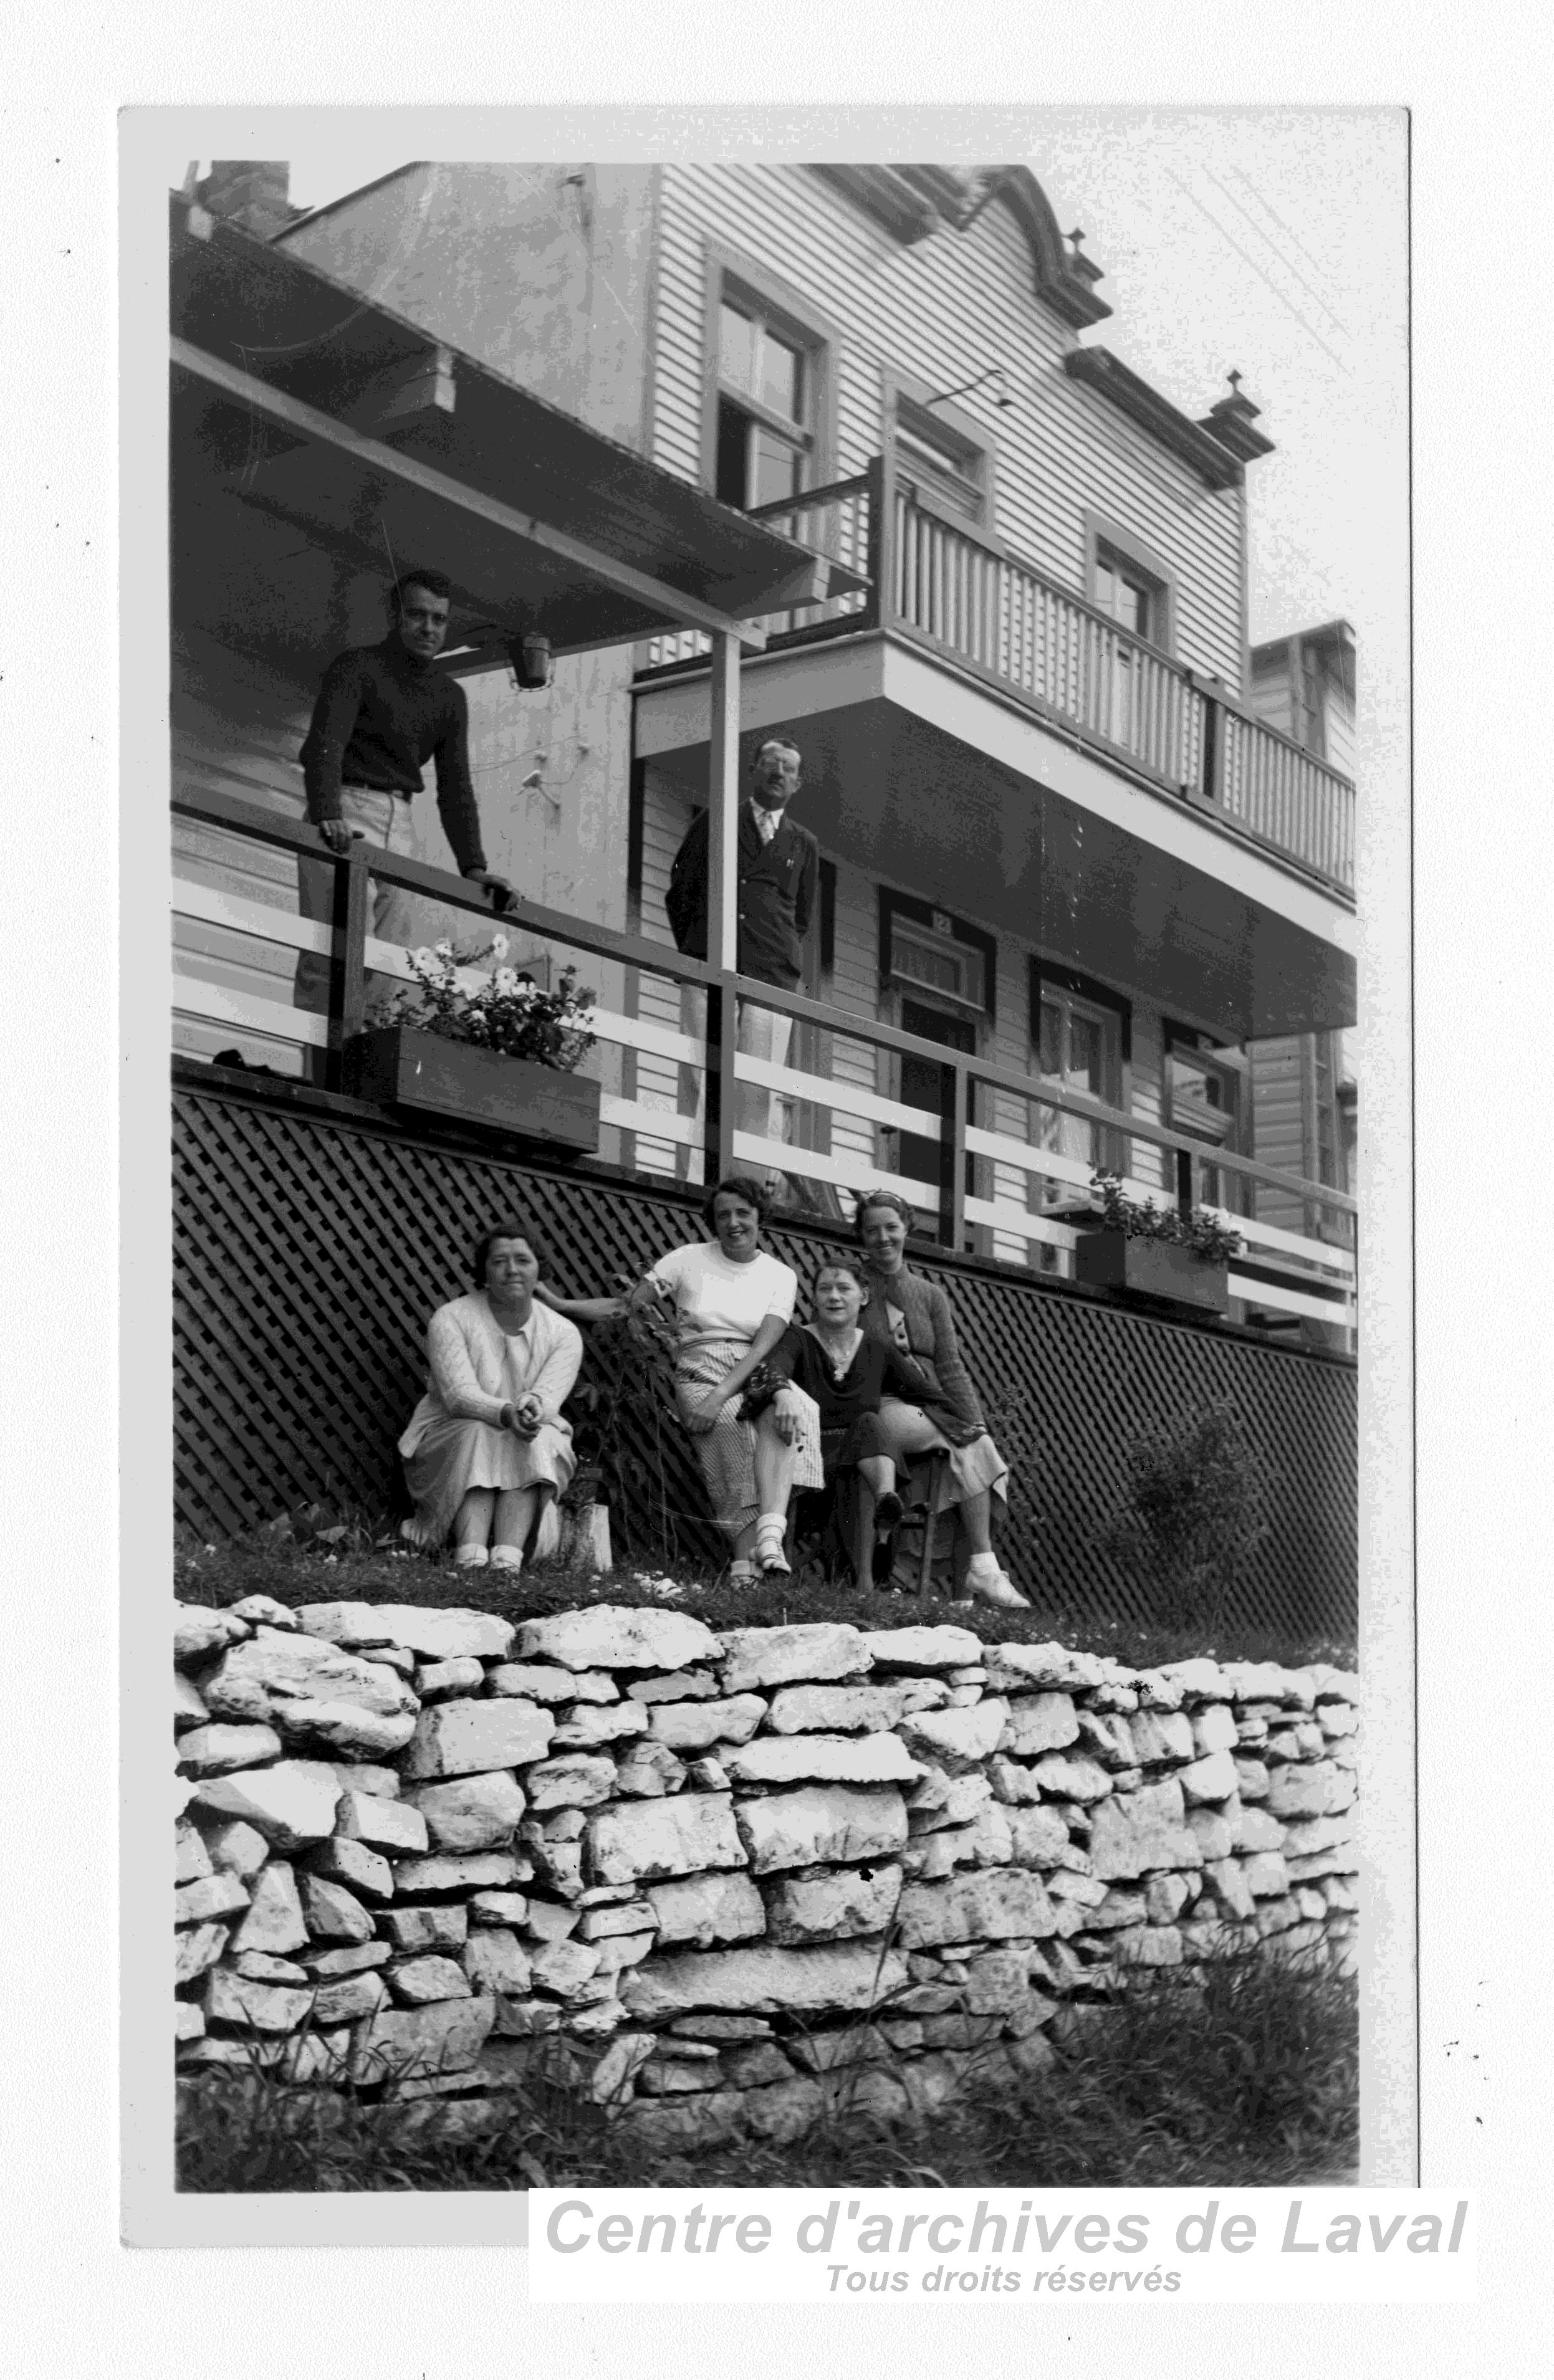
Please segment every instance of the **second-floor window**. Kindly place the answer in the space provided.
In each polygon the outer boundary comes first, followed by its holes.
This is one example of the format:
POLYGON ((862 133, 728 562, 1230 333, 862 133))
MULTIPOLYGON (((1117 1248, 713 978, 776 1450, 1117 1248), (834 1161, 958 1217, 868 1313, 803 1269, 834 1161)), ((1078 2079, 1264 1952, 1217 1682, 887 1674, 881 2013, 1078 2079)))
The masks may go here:
POLYGON ((1131 636, 1166 654, 1174 650, 1176 577, 1168 563, 1123 524, 1089 510, 1085 515, 1087 593, 1092 605, 1131 636))
POLYGON ((772 504, 795 494, 811 480, 810 461, 815 452, 821 343, 735 280, 725 277, 718 310, 715 452, 715 493, 721 501, 745 510, 772 504))
POLYGON ((1103 542, 1097 542, 1094 569, 1094 598, 1097 607, 1131 634, 1148 643, 1164 642, 1165 590, 1161 585, 1103 542))
POLYGON ((988 477, 986 449, 908 395, 897 395, 894 431, 897 476, 933 509, 943 509, 976 525, 987 521, 988 477))

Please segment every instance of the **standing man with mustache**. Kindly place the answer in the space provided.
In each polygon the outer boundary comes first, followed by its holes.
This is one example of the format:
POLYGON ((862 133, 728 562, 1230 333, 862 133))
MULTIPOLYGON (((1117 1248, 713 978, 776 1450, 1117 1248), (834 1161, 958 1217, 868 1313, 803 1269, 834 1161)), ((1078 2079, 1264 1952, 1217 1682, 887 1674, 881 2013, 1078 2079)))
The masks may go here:
MULTIPOLYGON (((794 991, 802 982, 805 945, 817 907, 819 849, 814 834, 787 817, 788 807, 800 787, 802 761, 796 746, 771 738, 759 747, 752 766, 749 797, 740 808, 737 849, 737 971, 794 991)), ((679 951, 699 958, 707 957, 709 824, 705 809, 691 821, 674 861, 665 906, 679 951)), ((785 1066, 792 1036, 792 1017, 743 1000, 738 1002, 736 1046, 740 1052, 785 1066)), ((741 1130, 772 1139, 783 1138, 783 1097, 757 1084, 740 1084, 736 1121, 741 1130)), ((764 1180, 770 1194, 781 1196, 785 1176, 769 1168, 764 1180)))

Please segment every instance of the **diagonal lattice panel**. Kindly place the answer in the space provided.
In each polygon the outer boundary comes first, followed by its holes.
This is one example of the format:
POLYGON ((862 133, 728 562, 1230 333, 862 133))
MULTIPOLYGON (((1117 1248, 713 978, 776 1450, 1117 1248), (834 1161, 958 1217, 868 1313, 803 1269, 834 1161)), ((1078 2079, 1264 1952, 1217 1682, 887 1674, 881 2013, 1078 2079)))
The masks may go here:
MULTIPOLYGON (((546 1250, 546 1277, 565 1293, 600 1294, 698 1231, 693 1200, 576 1173, 551 1173, 385 1130, 212 1093, 180 1090, 176 1100, 176 1507, 180 1523, 204 1538, 228 1535, 312 1500, 380 1502, 392 1480, 394 1445, 424 1383, 424 1330, 432 1309, 467 1286, 467 1256, 478 1234, 504 1212, 524 1216, 546 1250)), ((1034 1280, 922 1259, 912 1260, 947 1288, 966 1357, 1012 1471, 1005 1564, 1026 1591, 1109 1618, 1147 1620, 1147 1596, 1101 1549, 1126 1482, 1128 1445, 1215 1400, 1228 1400, 1262 1463, 1269 1537, 1238 1599, 1237 1619, 1342 1634, 1354 1627, 1357 1534, 1355 1374, 1351 1365, 1134 1310, 1034 1280)), ((638 1488, 612 1519, 617 1547, 642 1560, 719 1550, 691 1446, 674 1420, 639 1403, 620 1419, 621 1459, 638 1488)), ((827 1244, 819 1231, 779 1228, 770 1242, 807 1287, 827 1244)))

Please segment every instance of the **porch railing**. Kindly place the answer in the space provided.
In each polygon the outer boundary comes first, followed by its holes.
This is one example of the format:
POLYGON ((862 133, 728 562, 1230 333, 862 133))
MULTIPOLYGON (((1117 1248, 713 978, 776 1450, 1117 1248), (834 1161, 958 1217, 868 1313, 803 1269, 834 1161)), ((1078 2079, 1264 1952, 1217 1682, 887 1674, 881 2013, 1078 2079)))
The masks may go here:
MULTIPOLYGON (((604 962, 607 975, 594 1028, 602 1046, 588 1064, 601 1079, 601 1123, 620 1135, 618 1171, 705 1182, 731 1170, 770 1167, 818 1186, 839 1217, 866 1186, 892 1186, 935 1223, 941 1245, 1025 1265, 1036 1245, 1072 1251, 1079 1232, 1050 1209, 1054 1195, 1082 1205, 1094 1159, 1047 1146, 1057 1119, 1072 1119, 1069 1139, 1118 1153, 1130 1195, 1192 1205, 1208 1185, 1232 1182, 1234 1210, 1220 1209, 1246 1244, 1231 1269, 1231 1294, 1268 1315, 1353 1326, 1356 1261, 1347 1240, 1356 1203, 1343 1192, 1190 1138, 1144 1118, 988 1062, 683 956, 667 946, 520 900, 499 921, 507 933, 604 962), (735 1050, 737 1009, 743 1002, 787 1014, 804 1028, 805 1065, 779 1066, 735 1050), (1258 1191, 1296 1196, 1324 1220, 1321 1237, 1295 1232, 1258 1216, 1258 1191), (931 1062, 941 1089, 936 1109, 917 1107, 897 1097, 902 1060, 931 1062), (744 1129, 738 1119, 742 1087, 765 1105, 764 1129, 744 1129), (804 1145, 787 1135, 796 1114, 804 1145)), ((208 794, 175 797, 175 813, 237 839, 334 868, 336 893, 333 926, 231 892, 231 846, 182 859, 225 881, 176 876, 174 912, 206 947, 176 950, 176 1014, 263 1045, 264 1055, 320 1051, 325 1087, 345 1091, 346 1045, 365 1021, 369 974, 410 982, 409 953, 369 935, 369 858, 362 844, 335 859, 310 825, 232 797, 208 794), (290 1004, 293 951, 330 961, 329 1009, 321 1014, 290 1004), (255 948, 263 948, 277 997, 251 990, 255 948)), ((494 929, 491 907, 462 878, 374 849, 370 875, 494 929)))
MULTIPOLYGON (((1244 710, 1218 684, 1174 662, 1026 563, 919 504, 907 483, 894 483, 878 456, 864 474, 755 513, 783 533, 870 576, 869 590, 767 619, 768 649, 880 627, 948 658, 1166 792, 1349 893, 1354 885, 1354 792, 1352 782, 1244 710)), ((646 668, 686 666, 706 659, 710 641, 698 632, 682 632, 646 648, 646 668)))

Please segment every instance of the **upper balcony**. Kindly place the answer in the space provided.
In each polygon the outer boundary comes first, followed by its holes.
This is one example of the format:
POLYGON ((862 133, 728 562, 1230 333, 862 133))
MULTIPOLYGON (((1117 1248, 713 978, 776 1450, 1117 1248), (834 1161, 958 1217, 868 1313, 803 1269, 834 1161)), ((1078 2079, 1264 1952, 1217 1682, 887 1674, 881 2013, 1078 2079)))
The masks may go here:
MULTIPOLYGON (((1303 877, 1348 909, 1354 905, 1355 789, 1351 781, 1259 720, 1225 689, 1131 635, 1086 601, 970 529, 922 506, 879 456, 865 473, 751 515, 868 581, 868 588, 763 619, 768 653, 872 632, 934 657, 1151 792, 1303 877)), ((698 633, 660 638, 644 649, 642 682, 704 665, 710 641, 698 633)))

